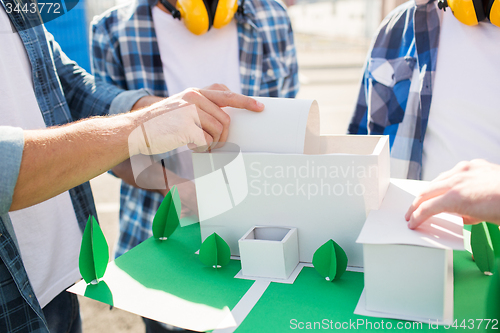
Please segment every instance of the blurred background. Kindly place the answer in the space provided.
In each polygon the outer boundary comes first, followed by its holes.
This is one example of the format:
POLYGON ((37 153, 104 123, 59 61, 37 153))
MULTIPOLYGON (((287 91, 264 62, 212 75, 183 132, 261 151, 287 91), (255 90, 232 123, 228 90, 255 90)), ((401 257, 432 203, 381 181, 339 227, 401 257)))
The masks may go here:
MULTIPOLYGON (((286 0, 295 35, 299 66, 299 75, 301 86, 298 98, 318 100, 321 113, 321 133, 342 134, 346 133, 349 119, 355 104, 364 63, 371 40, 383 18, 405 0, 286 0)), ((65 53, 88 71, 90 70, 88 34, 89 36, 89 23, 95 15, 99 15, 111 7, 125 3, 131 0, 80 0, 76 6, 66 14, 46 23, 46 28, 53 34, 65 53)), ((138 316, 116 309, 109 310, 109 306, 84 298, 80 298, 84 333, 144 332, 142 321, 138 316)), ((107 173, 91 180, 99 218, 112 253, 118 232, 119 192, 120 181, 107 173)))

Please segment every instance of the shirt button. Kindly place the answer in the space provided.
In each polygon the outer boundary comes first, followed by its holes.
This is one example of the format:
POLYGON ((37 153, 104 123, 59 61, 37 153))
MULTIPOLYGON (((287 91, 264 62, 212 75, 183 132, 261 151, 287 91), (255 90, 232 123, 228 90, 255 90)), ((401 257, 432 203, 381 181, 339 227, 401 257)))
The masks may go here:
POLYGON ((273 76, 274 72, 272 69, 268 69, 266 73, 267 73, 268 76, 273 76))

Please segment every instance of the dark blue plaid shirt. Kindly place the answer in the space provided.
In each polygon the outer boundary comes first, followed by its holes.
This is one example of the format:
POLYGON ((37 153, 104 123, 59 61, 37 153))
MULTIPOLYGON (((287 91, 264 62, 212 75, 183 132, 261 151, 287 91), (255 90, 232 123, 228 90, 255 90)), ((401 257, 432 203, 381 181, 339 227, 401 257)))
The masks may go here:
MULTIPOLYGON (((118 112, 123 108, 129 108, 141 97, 148 93, 141 91, 125 92, 121 89, 95 80, 74 62, 67 58, 53 38, 40 23, 38 15, 12 10, 8 15, 14 28, 18 33, 25 47, 32 71, 34 92, 42 115, 47 126, 61 125, 86 117, 106 114, 113 109, 118 112)), ((21 161, 24 143, 22 130, 18 128, 0 126, 0 291, 0 332, 48 332, 44 316, 30 284, 18 249, 16 240, 8 213, 11 203, 21 161)), ((97 216, 89 183, 85 183, 70 190, 70 194, 77 219, 82 230, 90 214, 97 216)), ((0 0, 1 10, 5 10, 7 3, 14 8, 17 2, 23 9, 23 3, 30 4, 29 0, 0 0)), ((10 80, 7 76, 1 80, 10 80)), ((34 216, 33 223, 37 222, 34 216)))
MULTIPOLYGON (((92 63, 95 76, 124 89, 136 89, 145 88, 152 94, 159 96, 169 96, 165 80, 150 8, 156 5, 156 0, 138 0, 107 12, 92 23, 92 63)), ((236 14, 239 43, 239 61, 242 94, 253 96, 259 96, 292 98, 296 96, 299 86, 296 53, 290 21, 286 11, 282 4, 274 0, 246 0, 244 6, 244 15, 236 14)), ((163 198, 161 194, 136 188, 122 182, 120 205, 120 234, 116 256, 120 255, 148 238, 152 235, 152 220, 163 198)))
POLYGON ((440 30, 440 13, 434 0, 418 0, 407 2, 396 9, 384 20, 371 48, 365 70, 355 111, 349 126, 349 134, 389 135, 391 150, 391 176, 398 178, 421 179, 423 142, 427 126, 432 97, 433 81, 436 67, 440 30))

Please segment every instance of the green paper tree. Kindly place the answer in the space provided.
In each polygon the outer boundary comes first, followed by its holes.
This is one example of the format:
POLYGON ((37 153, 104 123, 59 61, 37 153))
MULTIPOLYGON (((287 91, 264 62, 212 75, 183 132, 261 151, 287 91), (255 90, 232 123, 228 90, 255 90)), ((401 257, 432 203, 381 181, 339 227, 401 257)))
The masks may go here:
POLYGON ((179 225, 181 210, 181 202, 179 194, 176 186, 173 186, 167 194, 163 200, 155 215, 152 227, 153 235, 156 239, 165 240, 170 237, 179 225))
POLYGON ((200 247, 199 256, 201 262, 206 265, 211 267, 218 268, 222 267, 226 265, 230 262, 230 249, 227 243, 215 232, 208 237, 207 237, 200 247))
POLYGON ((94 216, 90 215, 83 234, 79 259, 79 268, 82 276, 86 283, 97 284, 102 277, 103 277, 106 270, 109 259, 109 251, 107 242, 101 229, 94 216))
POLYGON ((113 301, 113 297, 111 291, 105 281, 100 281, 99 283, 95 285, 91 284, 88 284, 84 293, 84 296, 112 306, 114 305, 113 301))
POLYGON ((497 225, 486 222, 482 222, 471 227, 471 247, 475 262, 480 271, 487 275, 492 275, 494 270, 495 260, 496 257, 500 257, 500 232, 497 225))
POLYGON ((346 271, 348 259, 345 252, 337 243, 330 239, 315 251, 312 262, 314 267, 320 275, 328 281, 338 280, 343 274, 346 271))

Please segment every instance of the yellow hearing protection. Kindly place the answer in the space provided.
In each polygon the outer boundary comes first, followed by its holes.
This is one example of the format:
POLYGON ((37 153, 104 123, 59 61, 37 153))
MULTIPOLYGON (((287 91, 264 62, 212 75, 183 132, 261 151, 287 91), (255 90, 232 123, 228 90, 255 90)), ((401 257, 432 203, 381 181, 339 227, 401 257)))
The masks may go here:
POLYGON ((216 28, 222 28, 230 22, 238 9, 238 0, 177 0, 177 3, 175 7, 166 0, 159 0, 171 13, 173 17, 180 20, 182 18, 188 30, 197 35, 205 34, 212 26, 216 28))
POLYGON ((500 27, 500 0, 439 0, 438 4, 438 8, 446 10, 448 6, 452 11, 455 17, 461 22, 469 26, 476 25, 487 17, 491 23, 499 27, 500 27), (485 2, 486 4, 486 12, 484 6, 485 2))

